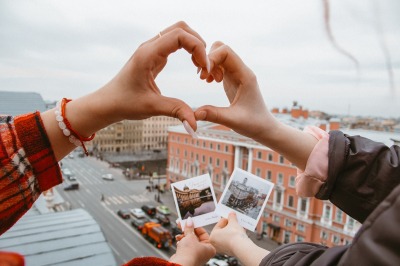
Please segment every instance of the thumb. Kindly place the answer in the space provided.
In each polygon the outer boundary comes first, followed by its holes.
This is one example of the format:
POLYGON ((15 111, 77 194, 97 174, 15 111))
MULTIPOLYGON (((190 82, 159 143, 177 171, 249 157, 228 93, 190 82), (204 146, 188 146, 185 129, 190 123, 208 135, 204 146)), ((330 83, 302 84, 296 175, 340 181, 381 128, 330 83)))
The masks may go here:
POLYGON ((194 114, 196 120, 213 122, 214 123, 221 124, 230 127, 230 116, 231 109, 227 107, 217 107, 210 105, 207 105, 200 107, 196 110, 194 114))
POLYGON ((236 223, 236 224, 238 223, 237 216, 235 212, 231 211, 228 215, 228 219, 229 223, 236 223))
POLYGON ((186 236, 190 236, 188 235, 194 234, 194 225, 193 221, 191 217, 189 217, 186 222, 184 230, 184 235, 186 236))

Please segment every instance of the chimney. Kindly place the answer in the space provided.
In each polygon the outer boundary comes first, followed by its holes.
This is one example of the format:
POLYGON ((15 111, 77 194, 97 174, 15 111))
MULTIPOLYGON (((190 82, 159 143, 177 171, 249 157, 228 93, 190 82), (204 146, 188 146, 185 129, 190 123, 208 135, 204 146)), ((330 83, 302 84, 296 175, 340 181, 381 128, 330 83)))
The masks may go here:
POLYGON ((299 107, 297 106, 293 106, 291 112, 291 113, 292 118, 296 118, 296 119, 300 117, 301 113, 301 111, 299 107))

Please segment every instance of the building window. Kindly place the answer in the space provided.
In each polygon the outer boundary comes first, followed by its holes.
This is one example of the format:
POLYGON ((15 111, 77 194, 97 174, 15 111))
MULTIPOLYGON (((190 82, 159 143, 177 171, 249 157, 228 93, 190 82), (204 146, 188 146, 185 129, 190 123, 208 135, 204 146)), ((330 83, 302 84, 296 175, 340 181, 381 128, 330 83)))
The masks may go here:
POLYGON ((293 224, 291 220, 287 219, 285 219, 285 226, 288 227, 292 227, 293 224))
POLYGON ((291 187, 295 187, 295 177, 294 176, 290 176, 289 181, 289 186, 291 187))
POLYGON ((262 152, 260 151, 257 152, 257 157, 258 159, 262 159, 262 152))
POLYGON ((323 213, 321 218, 321 222, 324 223, 326 223, 331 224, 332 220, 332 206, 329 204, 325 203, 323 209, 323 213))
POLYGON ((283 200, 283 191, 280 189, 276 189, 275 192, 274 203, 274 207, 277 208, 282 208, 283 200))
POLYGON ((229 152, 229 146, 227 144, 225 147, 225 152, 229 152))
POLYGON ((305 240, 303 236, 296 235, 296 242, 304 242, 304 240, 305 240))
POLYGON ((260 168, 256 168, 256 175, 260 177, 261 177, 261 169, 260 168))
POLYGON ((282 173, 278 173, 278 175, 277 184, 282 185, 283 185, 283 174, 282 173))
POLYGON ((228 164, 227 160, 224 160, 224 168, 228 169, 226 168, 228 168, 228 164))
POLYGON ((209 143, 211 144, 209 146, 212 151, 213 148, 213 143, 209 143))
POLYGON ((206 146, 206 143, 207 142, 203 141, 203 148, 207 147, 206 146))
POLYGON ((284 164, 284 158, 281 154, 279 157, 279 162, 282 164, 284 164))
POLYGON ((305 232, 305 229, 304 224, 300 223, 298 223, 297 226, 297 231, 301 232, 305 232))
POLYGON ((268 161, 273 161, 273 155, 272 154, 268 154, 268 161))
POLYGON ((217 173, 215 176, 215 182, 218 183, 219 183, 219 176, 217 173))
POLYGON ((345 225, 345 228, 343 228, 347 231, 351 231, 354 230, 355 222, 355 220, 349 216, 347 216, 347 221, 345 225))
POLYGON ((340 237, 336 235, 332 235, 332 243, 335 245, 339 245, 340 239, 340 237))
POLYGON ((177 155, 181 154, 180 153, 179 147, 177 150, 177 155))
POLYGON ((298 202, 298 206, 297 215, 303 217, 303 218, 307 218, 308 214, 309 202, 308 198, 299 198, 298 202))
POLYGON ((202 155, 202 162, 205 163, 206 159, 205 160, 205 155, 202 155))
POLYGON ((272 172, 269 170, 267 170, 267 174, 266 178, 267 180, 271 180, 272 178, 272 172))
POLYGON ((288 207, 294 207, 294 197, 290 195, 288 197, 288 207))
POLYGON ((212 157, 210 155, 209 159, 209 163, 211 166, 212 162, 212 157))
POLYGON ((220 164, 220 159, 218 157, 216 160, 216 166, 219 166, 220 164))
POLYGON ((338 208, 336 208, 336 221, 340 223, 342 223, 343 217, 343 211, 338 208))
POLYGON ((284 236, 283 243, 285 244, 290 243, 291 239, 291 232, 287 231, 284 232, 284 236))
POLYGON ((217 144, 217 150, 220 151, 221 147, 221 145, 219 144, 217 144))
POLYGON ((280 222, 280 216, 276 215, 274 215, 274 219, 273 217, 274 222, 279 224, 280 222))
POLYGON ((321 231, 320 239, 321 238, 323 240, 327 240, 329 235, 326 231, 321 231))

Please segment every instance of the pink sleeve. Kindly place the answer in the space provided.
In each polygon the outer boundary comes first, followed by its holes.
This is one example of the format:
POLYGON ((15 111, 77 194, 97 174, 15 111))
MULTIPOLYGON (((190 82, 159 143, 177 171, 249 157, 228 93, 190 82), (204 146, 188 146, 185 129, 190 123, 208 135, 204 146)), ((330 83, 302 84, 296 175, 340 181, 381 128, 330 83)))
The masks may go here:
POLYGON ((316 195, 322 185, 327 179, 328 167, 328 156, 329 138, 329 134, 325 131, 317 127, 309 127, 309 126, 304 129, 304 131, 314 136, 318 141, 318 142, 312 151, 308 159, 304 172, 299 169, 297 171, 298 174, 296 178, 296 193, 301 197, 312 197, 316 195))

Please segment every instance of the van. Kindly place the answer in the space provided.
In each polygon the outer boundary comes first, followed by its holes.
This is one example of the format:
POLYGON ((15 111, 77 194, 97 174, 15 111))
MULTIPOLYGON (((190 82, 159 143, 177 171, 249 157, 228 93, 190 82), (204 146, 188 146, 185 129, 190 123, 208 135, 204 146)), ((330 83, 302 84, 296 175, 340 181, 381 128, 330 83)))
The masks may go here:
POLYGON ((76 183, 71 183, 65 186, 64 189, 65 190, 75 190, 79 189, 79 183, 75 182, 76 183))

